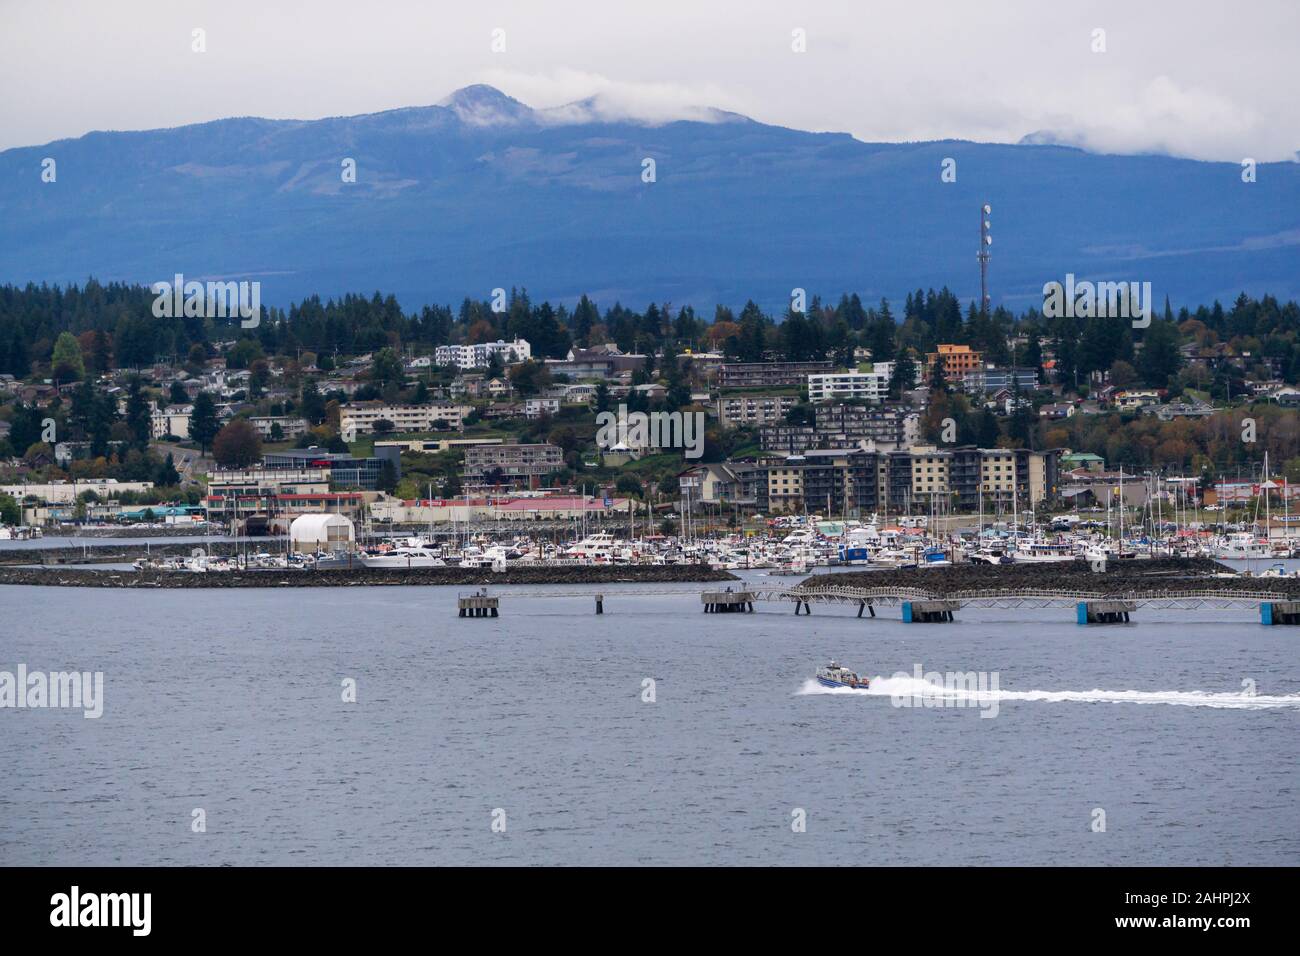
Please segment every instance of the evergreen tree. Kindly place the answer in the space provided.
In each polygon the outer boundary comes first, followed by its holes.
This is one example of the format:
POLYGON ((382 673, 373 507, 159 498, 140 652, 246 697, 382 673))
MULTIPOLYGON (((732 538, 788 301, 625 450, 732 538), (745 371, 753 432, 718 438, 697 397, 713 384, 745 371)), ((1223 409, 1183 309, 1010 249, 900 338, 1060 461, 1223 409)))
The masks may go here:
POLYGON ((128 385, 128 394, 126 406, 126 421, 132 437, 132 444, 142 450, 147 446, 151 436, 151 406, 142 389, 142 383, 139 376, 132 376, 128 385))
POLYGON ((174 464, 174 459, 172 454, 168 453, 165 459, 159 468, 157 475, 154 480, 156 485, 162 487, 172 487, 180 485, 180 476, 174 464))
POLYGON ((917 369, 910 350, 899 351, 893 367, 889 383, 889 397, 894 400, 900 400, 904 392, 914 388, 917 369))
POLYGON ((201 452, 205 453, 214 440, 219 430, 214 402, 210 394, 206 392, 200 392, 195 400, 190 420, 190 438, 200 445, 201 452))

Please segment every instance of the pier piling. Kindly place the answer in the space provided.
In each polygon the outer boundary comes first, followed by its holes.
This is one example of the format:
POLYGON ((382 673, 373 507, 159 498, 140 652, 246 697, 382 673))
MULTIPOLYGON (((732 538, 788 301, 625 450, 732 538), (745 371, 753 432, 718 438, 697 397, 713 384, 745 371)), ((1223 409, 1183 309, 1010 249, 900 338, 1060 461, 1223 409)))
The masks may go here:
POLYGON ((705 613, 748 613, 753 611, 754 594, 748 591, 737 591, 730 588, 723 591, 710 591, 701 593, 701 599, 705 613))
POLYGON ((954 612, 959 608, 959 602, 953 601, 941 600, 937 601, 914 601, 902 602, 902 619, 904 623, 923 623, 952 622, 954 618, 954 612))
POLYGON ((1300 601, 1287 601, 1285 602, 1266 602, 1260 604, 1260 614, 1261 624, 1268 626, 1283 625, 1300 625, 1300 601))
POLYGON ((458 596, 458 616, 462 618, 481 618, 488 617, 495 618, 499 616, 499 597, 490 597, 483 593, 471 595, 458 596))
POLYGON ((1136 610, 1136 603, 1131 601, 1093 601, 1089 602, 1078 602, 1076 611, 1078 624, 1105 624, 1128 623, 1130 613, 1136 610))

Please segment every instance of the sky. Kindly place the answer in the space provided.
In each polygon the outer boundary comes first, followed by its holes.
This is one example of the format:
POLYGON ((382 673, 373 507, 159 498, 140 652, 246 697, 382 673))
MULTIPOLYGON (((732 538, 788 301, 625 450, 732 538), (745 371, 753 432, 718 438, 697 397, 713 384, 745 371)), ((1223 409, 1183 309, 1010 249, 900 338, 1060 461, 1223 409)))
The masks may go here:
POLYGON ((1155 152, 1207 160, 1295 161, 1300 150, 1300 104, 1294 72, 1300 40, 1300 0, 1128 0, 1124 2, 857 0, 459 0, 370 0, 219 0, 0 0, 0 150, 105 130, 153 129, 236 116, 307 119, 437 103, 459 87, 487 82, 533 107, 547 108, 593 96, 604 114, 653 122, 696 117, 709 107, 739 112, 761 122, 808 130, 848 132, 866 142, 954 138, 1013 143, 1030 134, 1104 153, 1155 152), (203 30, 203 52, 195 52, 194 30, 203 30))

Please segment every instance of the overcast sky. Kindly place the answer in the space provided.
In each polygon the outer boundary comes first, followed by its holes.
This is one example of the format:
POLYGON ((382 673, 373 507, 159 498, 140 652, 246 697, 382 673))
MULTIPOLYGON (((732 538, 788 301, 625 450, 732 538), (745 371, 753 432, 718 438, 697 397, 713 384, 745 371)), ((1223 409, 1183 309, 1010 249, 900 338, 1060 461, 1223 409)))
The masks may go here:
POLYGON ((1300 148, 1300 103, 1295 72, 1300 40, 1300 0, 1128 0, 1124 2, 856 0, 465 0, 453 4, 439 0, 274 0, 0 0, 0 148, 37 144, 98 129, 149 129, 242 115, 307 119, 433 103, 468 83, 487 82, 532 106, 548 107, 599 93, 610 112, 657 120, 682 116, 703 105, 735 110, 760 121, 803 129, 846 131, 868 142, 952 138, 1012 143, 1037 130, 1102 153, 1156 151, 1209 160, 1292 160, 1300 148), (206 53, 192 53, 192 30, 206 31, 206 53), (794 30, 806 31, 806 53, 792 51, 794 30), (505 30, 505 52, 492 52, 492 31, 505 30), (1105 52, 1093 52, 1097 29, 1104 30, 1105 52))

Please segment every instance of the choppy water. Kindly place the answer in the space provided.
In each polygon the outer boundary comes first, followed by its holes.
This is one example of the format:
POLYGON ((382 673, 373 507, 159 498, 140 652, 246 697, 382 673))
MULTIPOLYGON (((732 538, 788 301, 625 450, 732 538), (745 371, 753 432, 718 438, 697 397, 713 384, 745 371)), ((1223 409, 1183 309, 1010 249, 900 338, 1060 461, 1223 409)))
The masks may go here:
POLYGON ((1300 864, 1300 629, 1261 627, 1254 611, 1138 612, 1131 626, 1078 627, 1070 610, 962 610, 953 624, 902 625, 894 608, 874 620, 823 607, 797 619, 789 605, 763 606, 756 615, 705 615, 691 596, 632 596, 607 587, 606 614, 595 616, 590 599, 505 600, 501 619, 461 620, 454 613, 455 588, 123 592, 97 589, 0 587, 0 669, 104 671, 104 715, 95 721, 70 710, 1 710, 0 864, 444 863, 677 864, 1300 864), (967 694, 966 707, 895 707, 891 694, 932 694, 909 676, 918 662, 925 671, 997 672, 997 717, 985 718, 991 698, 967 694), (828 657, 879 679, 869 692, 824 691, 809 678, 828 657), (344 678, 357 680, 357 704, 340 700, 344 678), (205 810, 207 833, 191 832, 193 809, 205 810), (642 702, 644 679, 654 679, 655 703, 642 702), (491 831, 495 809, 504 810, 505 833, 491 831), (806 814, 806 832, 791 831, 796 809, 806 814), (1106 832, 1092 832, 1097 807, 1105 811, 1106 832))

